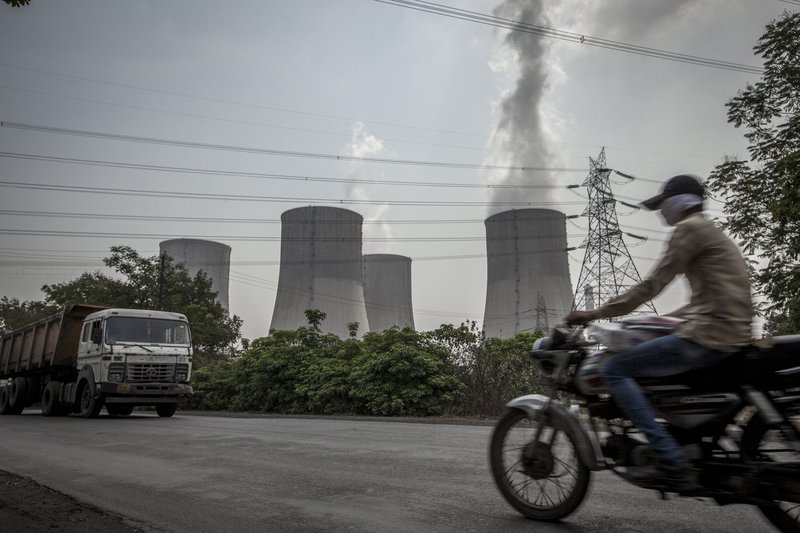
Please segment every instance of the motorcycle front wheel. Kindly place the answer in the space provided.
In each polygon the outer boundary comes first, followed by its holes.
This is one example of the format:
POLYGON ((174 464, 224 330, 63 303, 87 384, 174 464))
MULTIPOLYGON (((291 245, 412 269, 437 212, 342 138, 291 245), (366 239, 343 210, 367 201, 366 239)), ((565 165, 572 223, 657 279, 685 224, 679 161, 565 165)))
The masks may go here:
POLYGON ((493 477, 501 494, 512 507, 528 518, 544 521, 558 520, 567 516, 577 509, 586 494, 590 480, 590 471, 580 459, 575 436, 560 413, 549 413, 543 416, 541 421, 532 420, 523 410, 509 409, 500 420, 493 431, 490 446, 490 464, 493 477))

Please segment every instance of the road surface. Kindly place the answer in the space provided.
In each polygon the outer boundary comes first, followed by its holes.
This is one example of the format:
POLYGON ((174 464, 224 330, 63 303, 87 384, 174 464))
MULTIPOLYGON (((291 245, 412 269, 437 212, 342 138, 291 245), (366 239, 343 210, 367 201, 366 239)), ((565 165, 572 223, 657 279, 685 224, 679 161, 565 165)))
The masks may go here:
POLYGON ((0 417, 0 469, 24 476, 91 505, 128 518, 154 532, 294 532, 333 531, 376 532, 638 532, 669 531, 673 533, 746 531, 752 533, 774 531, 755 509, 745 506, 719 507, 711 502, 688 499, 659 500, 657 493, 632 487, 606 472, 596 475, 584 505, 560 524, 538 523, 522 518, 504 502, 494 486, 486 463, 490 426, 318 418, 201 416, 179 415, 167 420, 144 412, 120 419, 43 418, 33 410, 22 415, 0 417))

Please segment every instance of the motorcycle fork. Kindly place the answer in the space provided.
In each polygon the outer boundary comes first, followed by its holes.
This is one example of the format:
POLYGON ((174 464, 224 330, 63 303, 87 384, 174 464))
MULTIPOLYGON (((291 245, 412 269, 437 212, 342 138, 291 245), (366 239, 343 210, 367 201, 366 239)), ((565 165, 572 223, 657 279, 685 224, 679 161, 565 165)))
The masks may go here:
MULTIPOLYGON (((531 418, 532 422, 536 423, 536 425, 531 442, 540 442, 542 431, 548 418, 547 412, 551 401, 552 401, 548 394, 546 405, 536 411, 531 418)), ((552 434, 550 440, 552 442, 552 434)), ((546 443, 550 445, 550 442, 546 443)))

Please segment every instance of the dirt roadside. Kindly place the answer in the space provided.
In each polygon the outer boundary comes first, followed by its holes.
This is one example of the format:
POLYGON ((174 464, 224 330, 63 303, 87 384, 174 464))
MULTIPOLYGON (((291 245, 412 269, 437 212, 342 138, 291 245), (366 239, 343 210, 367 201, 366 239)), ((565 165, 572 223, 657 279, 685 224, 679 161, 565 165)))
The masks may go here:
POLYGON ((39 484, 30 479, 0 470, 0 532, 37 533, 52 532, 56 531, 66 533, 94 533, 99 531, 121 533, 154 533, 158 530, 110 513, 39 484))

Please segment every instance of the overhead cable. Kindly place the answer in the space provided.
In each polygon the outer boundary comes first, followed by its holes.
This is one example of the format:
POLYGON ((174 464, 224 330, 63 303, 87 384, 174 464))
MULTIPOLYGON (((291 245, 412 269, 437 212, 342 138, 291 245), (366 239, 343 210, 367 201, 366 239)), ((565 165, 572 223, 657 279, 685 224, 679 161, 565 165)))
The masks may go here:
MULTIPOLYGON (((551 168, 536 166, 509 166, 468 163, 426 161, 365 157, 297 151, 227 145, 186 141, 91 131, 5 121, 0 121, 0 127, 57 134, 97 138, 109 140, 135 142, 149 144, 176 146, 192 148, 261 154, 279 156, 334 160, 338 161, 375 163, 450 168, 502 170, 525 171, 549 171, 551 168)), ((570 169, 577 171, 586 169, 570 169)))
MULTIPOLYGON (((300 175, 271 173, 261 173, 214 169, 193 168, 120 162, 116 161, 60 157, 14 152, 0 152, 0 157, 27 160, 95 166, 175 173, 208 175, 217 176, 232 176, 259 179, 268 179, 313 182, 323 182, 357 184, 397 186, 436 187, 493 189, 553 189, 566 188, 566 185, 542 184, 520 184, 516 183, 488 184, 444 182, 431 182, 400 180, 357 179, 300 175)), ((585 172, 586 168, 561 168, 541 167, 533 170, 555 172, 585 172)))
POLYGON ((713 68, 721 69, 759 75, 763 73, 763 68, 750 65, 708 58, 626 43, 548 27, 452 7, 422 0, 373 0, 381 3, 447 17, 511 30, 601 48, 643 56, 713 68))
POLYGON ((0 187, 80 193, 85 193, 126 196, 134 196, 180 198, 258 202, 315 204, 334 205, 393 205, 449 207, 488 206, 530 207, 543 206, 562 206, 566 205, 581 206, 583 202, 525 201, 493 201, 489 202, 473 201, 447 201, 375 200, 295 197, 198 193, 182 191, 159 191, 139 189, 106 188, 100 187, 78 186, 8 181, 0 181, 0 187))

